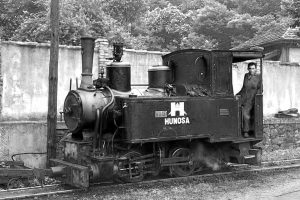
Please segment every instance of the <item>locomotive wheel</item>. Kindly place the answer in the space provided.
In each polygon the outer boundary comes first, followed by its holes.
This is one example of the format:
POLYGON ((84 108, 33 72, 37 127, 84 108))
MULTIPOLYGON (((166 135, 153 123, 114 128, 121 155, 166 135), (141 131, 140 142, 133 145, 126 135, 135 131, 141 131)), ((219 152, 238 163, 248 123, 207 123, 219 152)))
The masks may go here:
POLYGON ((171 166, 169 167, 170 171, 170 174, 175 176, 178 177, 182 177, 191 175, 194 172, 195 168, 194 162, 192 160, 192 154, 190 150, 191 149, 185 148, 176 148, 172 150, 171 149, 169 156, 170 157, 182 157, 189 158, 189 160, 190 160, 188 165, 183 165, 171 166))
POLYGON ((131 160, 136 158, 142 155, 141 153, 134 151, 130 151, 122 156, 123 161, 120 162, 119 167, 120 172, 119 173, 118 179, 121 181, 130 183, 142 181, 144 177, 142 163, 138 163, 137 161, 131 162, 131 160))
POLYGON ((9 180, 7 184, 7 189, 13 189, 17 188, 24 187, 24 184, 23 184, 21 179, 17 178, 13 178, 9 180))

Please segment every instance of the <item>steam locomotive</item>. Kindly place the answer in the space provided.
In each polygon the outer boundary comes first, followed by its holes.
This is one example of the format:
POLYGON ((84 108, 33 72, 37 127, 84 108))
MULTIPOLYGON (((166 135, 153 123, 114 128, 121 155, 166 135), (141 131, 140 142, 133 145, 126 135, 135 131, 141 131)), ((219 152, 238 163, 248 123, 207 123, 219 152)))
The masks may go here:
POLYGON ((144 91, 136 93, 131 89, 130 64, 121 61, 122 51, 121 45, 115 45, 113 50, 114 58, 112 63, 106 67, 106 78, 102 70, 100 78, 92 81, 92 65, 94 50, 94 38, 84 37, 81 39, 82 51, 82 80, 79 89, 69 91, 65 99, 63 112, 66 125, 72 135, 63 139, 64 147, 64 159, 51 159, 53 174, 63 174, 65 183, 79 187, 89 187, 90 182, 98 182, 106 180, 111 180, 129 182, 141 181, 147 175, 157 175, 163 170, 167 169, 171 176, 188 176, 209 166, 213 168, 221 162, 246 163, 258 164, 261 160, 261 150, 254 146, 263 138, 262 125, 262 91, 260 90, 255 98, 254 115, 252 122, 252 130, 249 138, 244 138, 241 133, 242 127, 242 107, 239 99, 234 96, 232 82, 232 64, 252 59, 260 59, 260 70, 262 71, 262 62, 263 54, 259 51, 241 51, 217 50, 211 51, 195 49, 180 50, 162 56, 162 66, 152 66, 148 71, 148 88, 144 91))

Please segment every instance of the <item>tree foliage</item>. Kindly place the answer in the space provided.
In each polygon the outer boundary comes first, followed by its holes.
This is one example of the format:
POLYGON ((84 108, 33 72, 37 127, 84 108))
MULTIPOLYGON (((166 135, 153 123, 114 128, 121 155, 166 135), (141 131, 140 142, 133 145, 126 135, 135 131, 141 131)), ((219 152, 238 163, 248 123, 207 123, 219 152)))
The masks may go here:
POLYGON ((291 26, 294 27, 300 26, 300 0, 283 0, 282 3, 282 9, 284 14, 291 18, 291 26))
POLYGON ((175 6, 168 4, 168 6, 162 9, 161 8, 157 8, 151 11, 146 14, 145 21, 148 32, 151 37, 155 38, 155 42, 152 44, 155 49, 172 50, 179 49, 182 38, 187 35, 191 28, 189 24, 189 20, 188 16, 183 13, 175 6))
MULTIPOLYGON (((85 35, 92 35, 98 37, 104 37, 106 33, 110 30, 110 25, 114 20, 110 16, 106 15, 99 5, 100 1, 76 0, 63 0, 60 5, 60 29, 59 36, 61 44, 78 45, 80 41, 80 36, 85 35)), ((29 17, 25 19, 21 25, 12 36, 11 38, 15 40, 45 42, 50 41, 50 37, 49 14, 48 1, 44 0, 45 12, 32 13, 29 17)))
MULTIPOLYGON (((106 37, 111 42, 123 42, 129 48, 170 51, 183 48, 228 49, 245 41, 252 38, 256 35, 269 31, 277 27, 300 26, 300 0, 182 0, 62 0, 60 4, 60 44, 79 45, 80 36, 88 34, 97 37, 106 37)), ((0 0, 0 38, 6 40, 13 40, 46 42, 50 41, 49 16, 49 0, 0 0)))
POLYGON ((202 8, 197 11, 197 16, 194 23, 193 28, 194 32, 201 35, 211 36, 213 39, 217 39, 219 44, 218 47, 224 49, 228 49, 231 45, 231 28, 227 26, 230 20, 234 18, 235 14, 235 12, 227 9, 226 6, 215 1, 211 1, 213 2, 208 3, 202 8))
POLYGON ((5 40, 8 40, 13 35, 16 30, 18 30, 22 23, 33 14, 35 14, 39 12, 45 11, 45 8, 40 0, 13 0, 15 1, 9 0, 0 0, 0 37, 5 40))
POLYGON ((236 11, 237 9, 238 13, 248 13, 253 16, 260 16, 269 15, 271 14, 276 15, 280 12, 280 8, 281 4, 280 0, 236 0, 236 4, 237 6, 236 11))
POLYGON ((106 1, 104 8, 107 14, 108 14, 123 25, 127 26, 127 25, 135 22, 142 14, 142 13, 146 11, 146 2, 143 0, 109 0, 111 1, 106 1))

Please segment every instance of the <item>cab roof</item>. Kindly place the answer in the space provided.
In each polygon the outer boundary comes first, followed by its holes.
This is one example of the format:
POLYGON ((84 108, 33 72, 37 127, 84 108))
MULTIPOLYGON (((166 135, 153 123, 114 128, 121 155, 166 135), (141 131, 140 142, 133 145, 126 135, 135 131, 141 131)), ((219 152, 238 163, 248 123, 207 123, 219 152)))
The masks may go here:
POLYGON ((211 50, 193 49, 183 49, 185 50, 180 50, 161 56, 164 58, 174 55, 182 53, 193 52, 200 52, 208 54, 212 54, 215 52, 231 52, 232 54, 232 61, 233 63, 247 61, 245 60, 259 59, 264 57, 264 55, 262 51, 257 51, 259 50, 253 51, 255 50, 250 51, 250 50, 245 51, 237 50, 211 50))

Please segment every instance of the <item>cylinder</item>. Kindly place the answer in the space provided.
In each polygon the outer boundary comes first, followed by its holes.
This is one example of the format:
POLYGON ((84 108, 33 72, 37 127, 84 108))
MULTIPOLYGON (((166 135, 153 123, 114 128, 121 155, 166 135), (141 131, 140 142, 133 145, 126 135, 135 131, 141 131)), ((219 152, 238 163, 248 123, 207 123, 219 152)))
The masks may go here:
POLYGON ((149 88, 164 88, 166 84, 171 83, 172 79, 172 75, 171 70, 168 66, 153 66, 148 69, 148 76, 149 88))
POLYGON ((103 181, 112 180, 114 176, 118 171, 118 166, 115 164, 113 159, 107 158, 107 159, 100 161, 95 161, 88 166, 90 167, 92 174, 91 172, 90 180, 93 182, 99 182, 103 181))
POLYGON ((93 85, 92 75, 93 61, 94 50, 95 42, 95 38, 91 37, 81 37, 81 45, 82 63, 82 78, 80 88, 84 89, 88 89, 90 88, 88 87, 93 85))
POLYGON ((109 80, 109 85, 112 89, 124 92, 127 92, 131 90, 131 68, 130 64, 122 62, 113 62, 111 65, 107 66, 107 77, 109 80))

